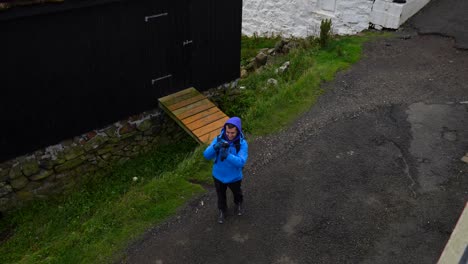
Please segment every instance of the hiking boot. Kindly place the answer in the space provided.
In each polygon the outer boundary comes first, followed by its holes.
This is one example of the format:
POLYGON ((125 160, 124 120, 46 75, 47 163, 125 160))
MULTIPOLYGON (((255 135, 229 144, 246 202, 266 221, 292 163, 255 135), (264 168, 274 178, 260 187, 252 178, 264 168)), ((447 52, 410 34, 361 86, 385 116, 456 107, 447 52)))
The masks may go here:
POLYGON ((225 213, 221 210, 219 210, 218 222, 219 224, 223 224, 225 220, 225 213))
POLYGON ((243 208, 242 203, 238 203, 240 204, 237 204, 237 215, 239 216, 243 215, 244 211, 243 208))

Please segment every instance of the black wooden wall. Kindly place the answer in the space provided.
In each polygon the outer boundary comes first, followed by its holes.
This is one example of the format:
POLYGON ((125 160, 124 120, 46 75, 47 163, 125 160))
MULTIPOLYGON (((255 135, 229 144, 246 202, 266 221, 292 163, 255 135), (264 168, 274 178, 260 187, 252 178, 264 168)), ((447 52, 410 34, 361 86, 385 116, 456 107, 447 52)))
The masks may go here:
POLYGON ((89 1, 69 0, 61 4, 47 4, 16 8, 0 13, 0 104, 1 122, 0 137, 1 161, 21 155, 97 128, 101 128, 131 115, 155 108, 159 97, 193 86, 200 90, 205 90, 238 78, 239 74, 242 0, 223 1, 207 0, 139 0, 121 1, 113 0, 89 1))

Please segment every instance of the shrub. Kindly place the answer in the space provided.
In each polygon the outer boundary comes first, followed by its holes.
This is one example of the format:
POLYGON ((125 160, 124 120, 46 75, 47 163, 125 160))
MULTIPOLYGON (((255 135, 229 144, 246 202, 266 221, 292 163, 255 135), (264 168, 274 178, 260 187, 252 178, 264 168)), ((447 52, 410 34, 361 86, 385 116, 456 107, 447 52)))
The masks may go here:
POLYGON ((325 48, 328 44, 331 38, 331 29, 332 23, 331 19, 325 19, 321 21, 320 29, 320 33, 319 42, 321 48, 325 48))

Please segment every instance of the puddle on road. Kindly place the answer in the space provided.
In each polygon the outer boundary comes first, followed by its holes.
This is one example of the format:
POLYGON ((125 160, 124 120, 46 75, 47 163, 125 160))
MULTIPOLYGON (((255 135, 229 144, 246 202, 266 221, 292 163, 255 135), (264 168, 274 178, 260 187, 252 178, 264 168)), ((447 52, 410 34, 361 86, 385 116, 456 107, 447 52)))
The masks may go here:
POLYGON ((468 112, 465 106, 461 104, 426 104, 422 102, 411 104, 407 111, 408 117, 407 119, 411 126, 412 139, 410 149, 412 156, 418 160, 431 161, 429 162, 421 162, 417 165, 418 173, 419 191, 423 193, 437 189, 440 184, 446 181, 448 177, 447 168, 449 168, 450 162, 458 157, 451 157, 446 154, 457 148, 457 144, 466 144, 468 141, 468 112))

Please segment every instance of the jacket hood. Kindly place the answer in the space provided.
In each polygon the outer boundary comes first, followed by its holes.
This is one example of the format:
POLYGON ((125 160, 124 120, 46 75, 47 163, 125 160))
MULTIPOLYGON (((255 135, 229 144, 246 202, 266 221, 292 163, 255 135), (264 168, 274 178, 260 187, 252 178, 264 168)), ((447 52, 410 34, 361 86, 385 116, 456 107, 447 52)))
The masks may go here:
POLYGON ((242 134, 242 130, 241 119, 238 117, 232 117, 226 121, 224 126, 226 126, 226 124, 231 124, 237 127, 237 128, 240 134, 241 132, 242 134))
POLYGON ((242 131, 242 127, 241 120, 239 117, 231 117, 226 121, 221 133, 223 133, 222 134, 224 138, 224 131, 226 130, 226 126, 227 124, 231 124, 237 127, 237 128, 239 132, 235 139, 233 141, 237 140, 239 138, 243 138, 244 136, 242 131))

